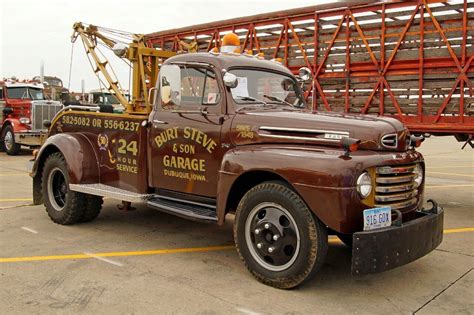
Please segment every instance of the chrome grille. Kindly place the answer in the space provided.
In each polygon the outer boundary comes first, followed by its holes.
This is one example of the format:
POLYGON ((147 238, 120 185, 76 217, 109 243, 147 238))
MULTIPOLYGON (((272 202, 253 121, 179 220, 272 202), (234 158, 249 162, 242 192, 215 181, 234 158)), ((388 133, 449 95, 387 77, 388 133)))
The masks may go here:
POLYGON ((381 138, 381 142, 384 147, 390 149, 396 149, 398 146, 398 138, 397 134, 390 134, 386 135, 381 138))
POLYGON ((416 175, 414 172, 415 168, 415 164, 409 165, 376 167, 375 190, 375 206, 378 207, 389 206, 393 209, 405 209, 417 204, 417 198, 418 192, 415 181, 416 175))
POLYGON ((44 120, 52 120, 57 113, 63 108, 62 104, 58 102, 38 102, 34 101, 32 105, 32 130, 40 130, 45 129, 43 124, 44 120))

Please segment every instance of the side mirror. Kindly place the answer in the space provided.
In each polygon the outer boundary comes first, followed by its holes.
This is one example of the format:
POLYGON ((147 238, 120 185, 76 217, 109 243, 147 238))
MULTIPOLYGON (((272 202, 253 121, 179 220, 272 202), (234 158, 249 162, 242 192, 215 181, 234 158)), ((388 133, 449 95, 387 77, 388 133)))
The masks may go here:
POLYGON ((237 76, 231 73, 227 72, 226 72, 223 77, 223 79, 225 86, 229 88, 233 88, 237 87, 238 83, 238 81, 237 76))
POLYGON ((312 78, 312 73, 310 69, 306 67, 303 67, 298 70, 298 75, 300 79, 304 82, 307 82, 311 80, 312 78))
POLYGON ((7 116, 13 113, 14 112, 12 108, 10 107, 5 107, 3 110, 4 117, 5 116, 7 116))
POLYGON ((153 104, 154 102, 155 97, 156 87, 152 87, 148 92, 148 102, 149 104, 153 104))
POLYGON ((181 101, 181 70, 179 66, 175 65, 165 65, 160 68, 159 82, 160 94, 162 105, 180 105, 181 101))

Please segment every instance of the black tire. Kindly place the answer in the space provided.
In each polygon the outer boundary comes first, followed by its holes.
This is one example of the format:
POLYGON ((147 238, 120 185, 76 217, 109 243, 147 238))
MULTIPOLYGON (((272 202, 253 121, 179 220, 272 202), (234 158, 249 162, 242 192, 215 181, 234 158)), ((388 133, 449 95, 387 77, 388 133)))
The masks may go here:
POLYGON ((15 142, 14 133, 13 127, 9 125, 4 128, 2 135, 2 144, 5 151, 8 155, 16 155, 20 152, 21 146, 15 142))
POLYGON ((102 207, 103 201, 103 197, 91 195, 86 195, 85 206, 83 215, 81 219, 80 218, 80 222, 89 222, 95 219, 100 213, 102 207))
POLYGON ((42 188, 44 203, 46 207, 46 211, 53 222, 64 225, 70 225, 81 221, 84 216, 86 201, 86 195, 81 193, 69 190, 69 178, 67 169, 67 165, 61 153, 54 153, 47 158, 43 168, 42 181, 42 188))
POLYGON ((326 257, 328 245, 327 231, 325 226, 314 216, 305 203, 292 189, 282 182, 265 182, 254 187, 245 194, 238 206, 234 223, 234 238, 238 253, 248 269, 260 282, 277 288, 288 289, 295 287, 312 277, 322 266, 326 257))
POLYGON ((343 243, 348 247, 352 249, 353 239, 352 235, 350 234, 338 234, 337 236, 341 241, 343 243))

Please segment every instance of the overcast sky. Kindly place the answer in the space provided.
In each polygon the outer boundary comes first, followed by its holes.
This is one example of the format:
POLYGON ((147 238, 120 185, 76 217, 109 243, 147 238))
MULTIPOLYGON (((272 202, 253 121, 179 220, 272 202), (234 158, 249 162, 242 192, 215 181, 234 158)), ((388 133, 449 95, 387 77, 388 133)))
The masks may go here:
MULTIPOLYGON (((12 0, 8 1, 0 0, 0 78, 15 76, 22 79, 39 75, 41 62, 44 61, 45 75, 59 76, 68 87, 71 55, 71 38, 73 22, 79 21, 135 33, 147 33, 232 18, 313 5, 328 2, 319 0, 254 0, 250 1, 218 0, 207 1, 197 0, 176 0, 168 1, 146 0, 95 0, 12 0)), ((81 79, 85 80, 86 91, 97 88, 99 84, 87 60, 83 45, 79 41, 75 44, 70 89, 79 92, 81 88, 81 79)), ((110 59, 124 87, 128 87, 128 68, 113 55, 110 59)))

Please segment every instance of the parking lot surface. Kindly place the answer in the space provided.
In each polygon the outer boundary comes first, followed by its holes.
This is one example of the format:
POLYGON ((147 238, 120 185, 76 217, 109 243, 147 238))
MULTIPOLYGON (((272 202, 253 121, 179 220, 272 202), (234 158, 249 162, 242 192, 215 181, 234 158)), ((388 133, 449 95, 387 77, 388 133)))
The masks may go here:
POLYGON ((54 224, 48 217, 43 206, 32 206, 31 179, 26 172, 26 163, 31 154, 28 150, 15 157, 0 154, 0 313, 180 313, 203 314, 260 314, 409 313, 430 314, 455 313, 466 314, 474 312, 474 157, 472 149, 460 150, 461 145, 451 137, 439 138, 433 137, 426 140, 420 149, 426 158, 427 172, 425 200, 433 197, 445 208, 445 231, 443 243, 432 253, 408 265, 380 274, 357 277, 350 275, 351 251, 335 239, 331 237, 327 262, 314 279, 296 289, 287 291, 271 288, 256 281, 245 268, 234 249, 232 234, 233 217, 229 215, 224 226, 197 223, 172 216, 138 205, 134 212, 117 211, 117 201, 106 199, 101 215, 91 223, 66 226, 54 224))

